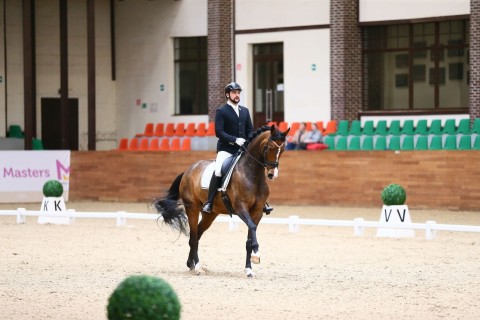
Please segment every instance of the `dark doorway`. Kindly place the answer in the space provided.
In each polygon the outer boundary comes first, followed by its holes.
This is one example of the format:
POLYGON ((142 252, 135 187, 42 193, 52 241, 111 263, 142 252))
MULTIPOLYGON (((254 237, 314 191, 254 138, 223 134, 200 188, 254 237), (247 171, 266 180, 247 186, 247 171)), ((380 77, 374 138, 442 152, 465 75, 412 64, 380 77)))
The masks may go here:
MULTIPOLYGON (((59 150, 64 149, 62 146, 61 123, 61 98, 41 98, 41 113, 42 135, 42 140, 44 149, 51 150, 59 150)), ((78 150, 78 99, 74 98, 70 98, 68 105, 68 128, 69 134, 67 143, 68 147, 68 150, 78 150)))
POLYGON ((283 60, 283 43, 270 43, 268 44, 258 44, 253 46, 254 74, 254 123, 255 127, 259 127, 274 121, 278 123, 284 120, 284 83, 283 60))

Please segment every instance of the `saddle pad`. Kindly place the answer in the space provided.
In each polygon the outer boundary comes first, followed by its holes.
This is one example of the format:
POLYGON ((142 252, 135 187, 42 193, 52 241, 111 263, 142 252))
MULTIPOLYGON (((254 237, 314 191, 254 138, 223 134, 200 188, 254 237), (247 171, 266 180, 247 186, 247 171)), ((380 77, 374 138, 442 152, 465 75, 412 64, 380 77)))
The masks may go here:
POLYGON ((214 161, 208 165, 204 170, 201 177, 201 188, 204 189, 208 189, 210 184, 211 178, 215 169, 215 161, 214 161))

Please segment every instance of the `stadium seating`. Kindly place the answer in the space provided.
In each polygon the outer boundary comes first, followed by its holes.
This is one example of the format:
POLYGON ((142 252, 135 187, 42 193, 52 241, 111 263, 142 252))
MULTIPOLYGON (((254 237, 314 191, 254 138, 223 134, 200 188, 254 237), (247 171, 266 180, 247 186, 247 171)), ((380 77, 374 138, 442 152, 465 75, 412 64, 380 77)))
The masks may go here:
POLYGON ((375 133, 374 122, 371 120, 367 120, 369 121, 365 121, 364 125, 363 123, 362 134, 367 135, 374 135, 375 133))
POLYGON ((325 144, 329 147, 328 148, 327 150, 335 150, 335 137, 333 136, 326 136, 324 140, 325 144))
POLYGON ((422 136, 418 137, 415 147, 415 150, 428 150, 428 136, 422 136))
POLYGON ((385 136, 379 136, 376 140, 374 148, 374 150, 379 151, 383 151, 387 149, 387 140, 385 136))
POLYGON ((181 143, 181 145, 180 150, 183 151, 190 151, 191 149, 191 139, 187 137, 186 138, 185 137, 181 143))
POLYGON ((469 135, 463 135, 465 136, 461 136, 458 148, 458 150, 470 150, 472 149, 471 142, 471 136, 469 135))
POLYGON ((43 143, 41 139, 35 139, 35 137, 32 141, 32 150, 44 150, 43 143))
POLYGON ((404 138, 401 146, 401 150, 414 150, 414 137, 412 136, 405 136, 404 138))
POLYGON ((362 143, 361 150, 368 151, 374 150, 373 149, 373 137, 371 136, 365 136, 362 143))
POLYGON ((169 151, 170 149, 170 142, 169 138, 163 138, 161 142, 160 141, 160 145, 159 150, 162 151, 169 151))
POLYGON ((174 138, 171 140, 170 149, 172 151, 180 151, 180 138, 174 138))
POLYGON ((328 122, 324 132, 325 137, 326 135, 335 134, 337 130, 337 121, 333 120, 332 120, 328 122))
POLYGON ((123 151, 128 150, 128 148, 129 140, 126 138, 121 138, 119 142, 118 149, 118 150, 122 150, 123 151))
POLYGON ((437 135, 442 134, 442 129, 441 120, 439 119, 433 119, 431 123, 429 128, 428 129, 428 134, 432 134, 437 135))
POLYGON ((480 118, 476 118, 473 123, 471 133, 473 133, 480 134, 480 118))
POLYGON ((8 133, 8 137, 13 138, 24 138, 24 134, 22 130, 20 125, 10 125, 9 128, 8 133))
POLYGON ((341 151, 345 151, 348 150, 348 146, 347 141, 348 143, 348 138, 345 136, 340 136, 336 142, 335 146, 335 150, 341 151))
POLYGON ((438 135, 434 136, 433 136, 431 141, 430 143, 429 150, 442 150, 443 147, 442 142, 442 136, 438 135))
POLYGON ((375 134, 378 135, 387 135, 388 131, 387 130, 387 124, 386 120, 381 120, 379 121, 378 121, 376 126, 375 129, 375 134))
POLYGON ((143 151, 148 151, 149 149, 149 140, 147 138, 143 138, 140 142, 140 144, 138 150, 143 151))
POLYGON ((457 136, 455 135, 448 135, 446 138, 444 148, 446 150, 457 150, 457 136))
POLYGON ((196 135, 195 124, 196 123, 188 123, 185 132, 185 136, 190 137, 194 137, 196 135))
POLYGON ((199 123, 197 127, 196 134, 197 137, 202 137, 206 136, 207 132, 207 128, 205 123, 199 123))
POLYGON ((213 122, 209 122, 208 128, 206 134, 208 136, 216 136, 215 127, 215 123, 213 122))
MULTIPOLYGON (((353 135, 358 136, 362 134, 361 121, 359 120, 355 120, 353 121, 352 121, 350 126, 349 135, 353 135)), ((340 126, 339 124, 339 128, 340 130, 340 126)))
POLYGON ((424 135, 428 135, 428 127, 427 120, 423 119, 419 120, 418 119, 417 125, 416 125, 414 133, 417 134, 424 135))
POLYGON ((135 151, 139 149, 139 145, 138 138, 133 138, 129 141, 128 150, 131 151, 135 151))
POLYGON ((181 137, 185 136, 185 124, 182 122, 179 123, 178 122, 175 128, 175 136, 177 137, 181 137))
POLYGON ((164 134, 167 137, 173 137, 175 134, 175 124, 173 123, 167 123, 164 134))
POLYGON ((159 151, 159 138, 154 138, 150 141, 149 150, 152 151, 159 151))
POLYGON ((472 149, 475 150, 480 150, 480 135, 478 136, 476 136, 474 142, 472 149))
POLYGON ((388 147, 389 150, 400 150, 400 136, 391 136, 388 147))
POLYGON ((360 145, 360 137, 358 136, 352 136, 349 143, 348 149, 352 151, 357 151, 361 150, 360 145))
POLYGON ((405 120, 402 127, 401 132, 401 134, 406 135, 411 135, 415 134, 414 125, 414 121, 412 120, 405 120))
POLYGON ((154 124, 152 123, 148 123, 145 125, 144 132, 140 133, 135 135, 135 137, 141 138, 142 137, 152 137, 154 132, 154 124))
POLYGON ((443 134, 456 134, 457 132, 456 124, 455 123, 455 119, 447 119, 445 122, 445 124, 442 131, 443 134))
POLYGON ((399 135, 401 134, 401 130, 400 121, 398 120, 392 120, 388 129, 388 134, 391 135, 399 135))
POLYGON ((458 126, 456 133, 459 134, 470 134, 471 130, 470 127, 470 119, 461 119, 458 126))
POLYGON ((155 127, 154 134, 155 137, 163 137, 164 135, 164 123, 157 123, 155 127))
POLYGON ((338 126, 335 134, 338 135, 343 136, 347 136, 349 133, 349 121, 347 120, 342 120, 338 122, 338 126))

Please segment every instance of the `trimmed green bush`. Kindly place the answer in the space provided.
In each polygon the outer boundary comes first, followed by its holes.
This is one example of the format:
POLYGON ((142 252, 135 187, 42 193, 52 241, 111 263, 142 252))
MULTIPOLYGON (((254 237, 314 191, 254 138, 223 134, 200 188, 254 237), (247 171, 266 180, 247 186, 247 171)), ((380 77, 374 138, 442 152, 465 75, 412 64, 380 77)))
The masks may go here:
POLYGON ((405 203, 406 199, 406 193, 403 187, 397 184, 391 184, 386 187, 383 190, 381 194, 382 200, 384 204, 388 206, 393 205, 402 205, 405 203))
POLYGON ((55 180, 49 180, 44 184, 43 189, 43 193, 45 197, 61 197, 63 193, 63 186, 59 181, 55 180))
POLYGON ((181 306, 176 294, 170 285, 162 279, 157 277, 145 275, 132 275, 123 280, 114 291, 109 299, 107 309, 109 320, 121 320, 125 319, 146 320, 166 319, 175 320, 180 319, 180 314, 181 306))

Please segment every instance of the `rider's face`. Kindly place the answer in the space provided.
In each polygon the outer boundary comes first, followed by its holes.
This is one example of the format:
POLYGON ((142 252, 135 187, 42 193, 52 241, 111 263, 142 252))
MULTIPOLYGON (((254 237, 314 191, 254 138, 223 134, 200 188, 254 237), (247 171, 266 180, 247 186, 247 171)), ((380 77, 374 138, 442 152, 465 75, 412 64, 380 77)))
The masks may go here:
POLYGON ((236 104, 238 104, 240 101, 240 90, 231 90, 228 95, 230 100, 236 104))

